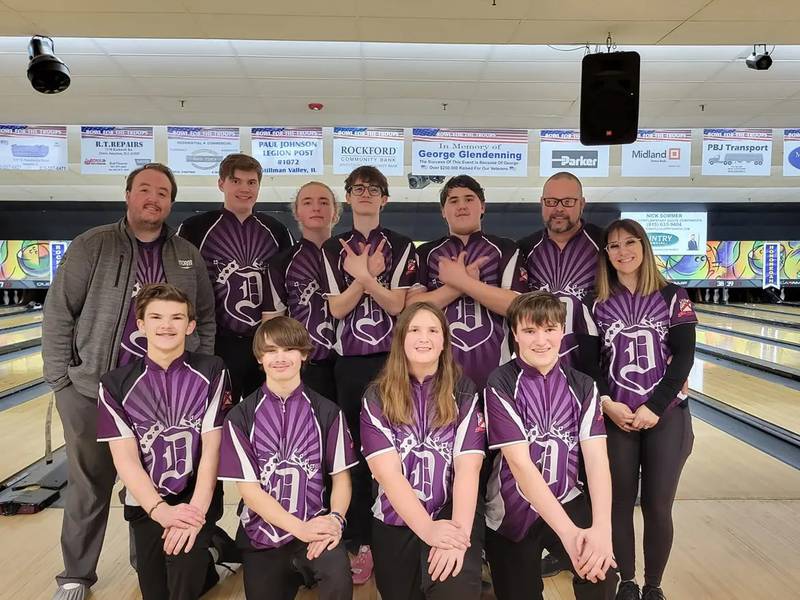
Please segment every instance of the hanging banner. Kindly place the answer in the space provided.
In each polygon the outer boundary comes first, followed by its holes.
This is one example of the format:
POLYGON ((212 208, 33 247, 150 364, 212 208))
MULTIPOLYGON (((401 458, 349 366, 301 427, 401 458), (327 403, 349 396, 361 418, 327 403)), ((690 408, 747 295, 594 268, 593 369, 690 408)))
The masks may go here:
POLYGON ((0 169, 9 170, 23 170, 66 171, 68 162, 67 153, 67 126, 28 125, 2 124, 0 128, 0 169))
POLYGON ((772 129, 753 129, 713 128, 704 130, 701 175, 742 176, 770 176, 772 145, 772 129))
POLYGON ((369 165, 376 167, 386 176, 404 176, 404 132, 402 128, 356 127, 334 127, 333 134, 333 174, 348 174, 354 169, 360 166, 369 165))
POLYGON ((527 177, 528 133, 526 129, 469 129, 414 128, 412 147, 412 174, 417 175, 451 176, 461 174, 477 176, 527 177))
POLYGON ((168 164, 176 175, 217 175, 220 162, 229 154, 240 152, 239 127, 199 127, 167 126, 168 152, 168 164))
POLYGON ((692 134, 690 129, 647 129, 639 130, 636 142, 622 146, 621 175, 625 177, 689 177, 691 164, 691 138, 692 134))
POLYGON ((252 141, 252 156, 261 163, 264 175, 314 175, 323 173, 323 133, 321 127, 255 127, 251 129, 252 141))
POLYGON ((50 281, 54 279, 56 272, 65 254, 69 242, 65 241, 50 241, 50 265, 51 269, 50 274, 50 281))
POLYGON ((540 130, 540 176, 548 177, 558 172, 567 171, 579 177, 608 177, 609 153, 609 146, 585 146, 580 143, 580 132, 576 130, 540 130))
POLYGON ((153 127, 81 126, 81 174, 114 174, 121 173, 126 174, 139 167, 154 161, 154 146, 153 127))
POLYGON ((784 149, 783 176, 800 176, 800 129, 784 129, 784 149))
POLYGON ((780 272, 781 268, 781 244, 777 243, 764 243, 762 278, 762 289, 767 289, 771 287, 780 290, 781 286, 780 272))
POLYGON ((621 212, 621 218, 634 220, 641 224, 645 230, 651 243, 655 255, 705 255, 706 251, 707 231, 707 213, 703 212, 621 212))

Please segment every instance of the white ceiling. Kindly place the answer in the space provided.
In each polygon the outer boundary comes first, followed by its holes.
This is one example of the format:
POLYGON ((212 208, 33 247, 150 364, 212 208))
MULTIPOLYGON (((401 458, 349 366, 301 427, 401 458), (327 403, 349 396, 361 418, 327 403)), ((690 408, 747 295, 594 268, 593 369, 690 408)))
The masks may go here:
MULTIPOLYGON (((104 0, 0 0, 0 34, 14 37, 0 37, 0 122, 65 124, 350 125, 517 127, 533 129, 578 126, 581 44, 603 44, 609 30, 622 49, 636 49, 642 54, 641 127, 763 126, 800 126, 800 46, 794 46, 800 26, 800 1, 767 0, 759 5, 744 0, 675 0, 660 5, 640 0, 536 0, 429 0, 296 0, 291 3, 202 0, 180 2, 104 0), (36 33, 54 35, 57 55, 69 65, 74 80, 68 91, 55 97, 34 93, 25 76, 28 36, 36 33), (762 73, 746 69, 743 60, 752 50, 752 42, 775 44, 773 68, 762 73), (310 101, 322 102, 326 108, 317 114, 306 109, 310 101)), ((772 178, 695 178, 691 180, 632 181, 619 179, 619 153, 612 151, 611 177, 590 182, 594 200, 651 199, 698 201, 795 200, 794 181, 780 177, 780 144, 776 144, 772 178)), ((73 140, 69 174, 0 172, 0 199, 119 199, 120 178, 80 175, 73 140)), ((539 186, 537 154, 531 151, 528 179, 488 179, 492 198, 511 201, 531 198, 539 186)), ((212 178, 181 178, 182 199, 217 201, 219 197, 212 178)), ((265 200, 285 200, 300 180, 277 178, 263 195, 265 200)), ((400 178, 393 182, 397 199, 432 200, 434 190, 410 191, 400 178)), ((341 184, 341 176, 325 176, 326 182, 341 184)), ((696 143, 694 164, 699 165, 699 148, 696 143)))

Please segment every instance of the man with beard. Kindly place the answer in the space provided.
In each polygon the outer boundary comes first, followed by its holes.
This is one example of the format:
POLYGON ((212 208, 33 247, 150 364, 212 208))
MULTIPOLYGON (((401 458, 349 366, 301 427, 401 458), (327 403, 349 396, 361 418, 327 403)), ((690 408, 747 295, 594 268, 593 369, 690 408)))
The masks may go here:
POLYGON ((518 241, 529 291, 544 290, 553 293, 567 307, 567 319, 560 355, 563 362, 584 372, 590 373, 587 363, 597 360, 596 339, 597 329, 591 315, 591 311, 599 249, 600 229, 580 219, 586 202, 580 180, 573 174, 566 172, 557 172, 545 182, 540 202, 545 229, 518 241))
MULTIPOLYGON (((520 252, 527 278, 528 291, 543 290, 553 293, 567 308, 565 328, 559 354, 562 363, 588 374, 592 372, 591 364, 599 362, 599 347, 596 340, 597 328, 591 315, 597 263, 602 232, 598 227, 584 222, 581 217, 586 203, 580 180, 570 172, 557 172, 545 182, 540 200, 544 229, 519 241, 520 252)), ((548 547, 552 552, 542 560, 542 575, 547 577, 569 568, 570 561, 557 539, 551 539, 548 547)), ((585 481, 582 468, 580 478, 585 481)))
POLYGON ((126 179, 126 215, 116 223, 94 228, 80 235, 71 243, 50 287, 44 307, 42 350, 45 379, 55 393, 56 405, 63 424, 67 454, 68 476, 61 539, 64 570, 57 578, 56 600, 82 600, 97 579, 96 569, 107 523, 111 493, 116 473, 108 446, 97 442, 97 399, 100 377, 108 371, 145 355, 146 339, 137 331, 134 299, 141 288, 148 283, 169 282, 184 292, 197 310, 197 330, 186 339, 188 350, 213 354, 215 328, 213 294, 200 254, 194 246, 179 237, 165 223, 177 194, 177 185, 170 169, 159 163, 150 163, 131 172, 126 179))

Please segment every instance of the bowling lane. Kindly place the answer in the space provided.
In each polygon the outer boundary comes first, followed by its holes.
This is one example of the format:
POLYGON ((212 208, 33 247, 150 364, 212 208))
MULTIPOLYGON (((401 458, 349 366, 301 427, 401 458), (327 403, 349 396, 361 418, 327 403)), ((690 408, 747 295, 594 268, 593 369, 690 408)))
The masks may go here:
POLYGON ((41 323, 42 319, 42 311, 36 311, 36 312, 0 317, 0 330, 38 323, 41 323))
POLYGON ((4 354, 19 349, 31 347, 40 344, 42 331, 41 326, 35 325, 36 326, 27 327, 23 329, 15 329, 11 331, 4 332, 0 331, 0 354, 4 354))
POLYGON ((689 388, 735 408, 741 411, 800 435, 800 391, 756 376, 746 374, 714 362, 696 358, 689 380, 689 388))
POLYGON ((800 373, 800 349, 791 349, 764 342, 758 341, 743 337, 699 329, 697 333, 697 339, 698 347, 712 353, 722 351, 746 359, 752 360, 756 366, 765 366, 778 369, 784 368, 788 371, 800 373), (702 348, 701 344, 707 347, 702 348))
POLYGON ((43 364, 40 352, 31 352, 31 353, 16 357, 4 360, 0 360, 0 397, 6 396, 16 390, 41 382, 43 376, 42 372, 43 364))
POLYGON ((746 309, 758 310, 794 315, 800 315, 800 306, 794 306, 782 304, 772 304, 750 303, 743 303, 741 304, 733 304, 730 306, 740 307, 746 309))
POLYGON ((725 330, 733 334, 737 332, 762 338, 766 341, 774 340, 788 344, 792 344, 800 346, 800 330, 785 328, 738 319, 733 319, 715 314, 705 312, 698 314, 700 325, 708 326, 725 330))
MULTIPOLYGON (((28 401, 0 412, 0 442, 0 454, 3 458, 0 462, 0 481, 4 480, 42 458, 45 450, 45 427, 47 408, 52 393, 48 392, 28 401)), ((62 424, 54 408, 52 420, 52 448, 55 449, 64 444, 62 424)))
POLYGON ((777 314, 767 313, 764 311, 748 309, 728 305, 702 304, 695 304, 696 309, 701 312, 710 312, 736 318, 754 319, 761 321, 768 321, 775 325, 790 325, 795 327, 800 326, 800 315, 777 314))

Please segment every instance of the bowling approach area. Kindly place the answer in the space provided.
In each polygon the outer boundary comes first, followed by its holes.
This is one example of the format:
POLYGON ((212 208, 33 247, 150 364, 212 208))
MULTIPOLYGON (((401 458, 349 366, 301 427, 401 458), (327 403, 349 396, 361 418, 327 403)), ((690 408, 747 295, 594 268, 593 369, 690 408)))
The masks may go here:
MULTIPOLYGON (((800 584, 800 552, 796 551, 800 532, 800 378, 800 307, 786 304, 698 304, 697 356, 690 380, 690 393, 695 437, 694 448, 683 475, 674 508, 675 543, 664 583, 674 599, 739 599, 796 597, 800 584)), ((43 457, 51 393, 42 382, 41 311, 11 306, 0 310, 0 482, 10 487, 43 457)), ((58 542, 62 513, 58 499, 39 513, 0 516, 0 536, 5 551, 0 555, 0 599, 50 600, 54 589, 53 577, 62 567, 58 542)), ((128 600, 140 597, 134 573, 128 563, 128 529, 115 493, 98 572, 100 581, 92 588, 92 599, 128 600)), ((570 576, 563 573, 546 580, 544 597, 548 600, 573 598, 570 576)), ((241 572, 223 581, 206 599, 244 599, 241 572)), ((222 525, 231 533, 235 532, 237 495, 233 485, 225 493, 226 510, 222 525)), ((56 464, 64 440, 58 415, 53 411, 48 434, 56 464)), ((363 600, 379 597, 372 581, 357 587, 353 597, 363 600)), ((318 597, 316 591, 301 589, 297 597, 308 600, 318 597)), ((641 535, 641 518, 637 511, 638 535, 641 535)), ((484 598, 494 598, 488 589, 484 598)))

